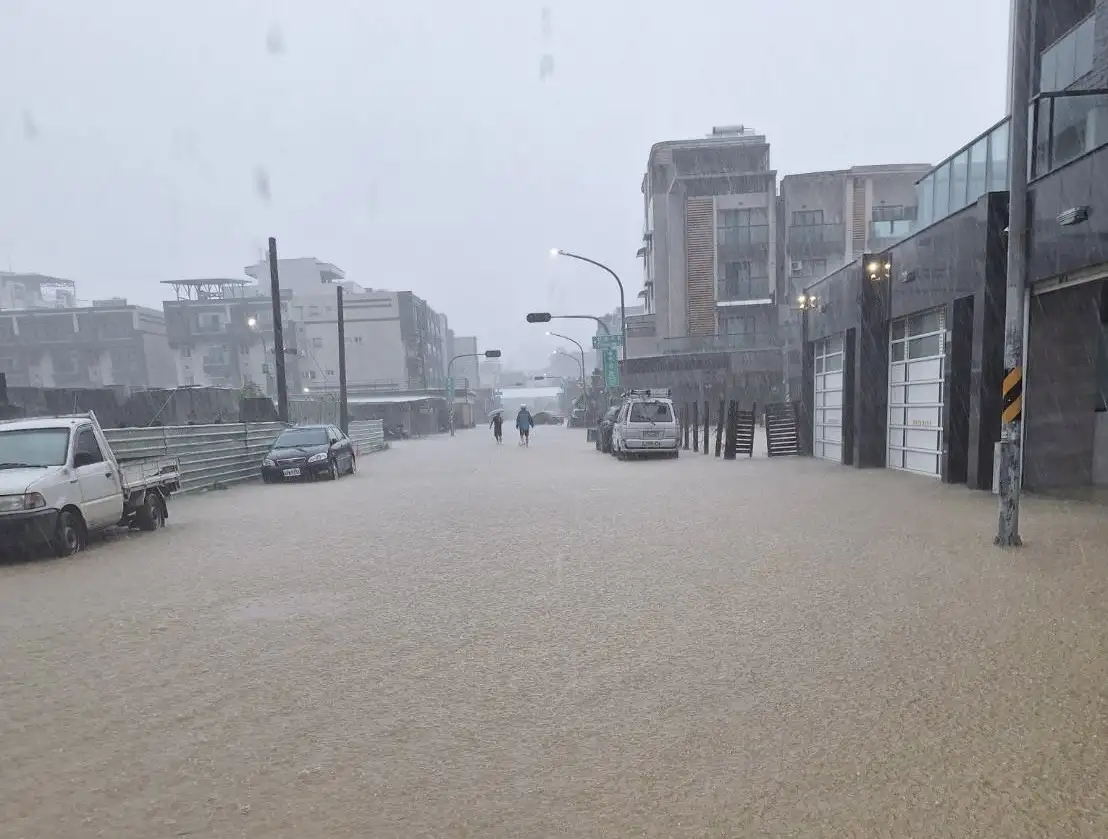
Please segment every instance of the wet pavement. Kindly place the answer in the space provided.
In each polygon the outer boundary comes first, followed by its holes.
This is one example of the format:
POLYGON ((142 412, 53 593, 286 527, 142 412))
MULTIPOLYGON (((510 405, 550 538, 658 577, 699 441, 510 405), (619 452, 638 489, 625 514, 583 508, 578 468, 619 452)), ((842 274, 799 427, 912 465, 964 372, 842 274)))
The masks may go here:
POLYGON ((166 532, 115 537, 75 559, 0 566, 0 838, 14 837, 627 837, 1104 837, 1108 832, 1108 519, 1103 507, 1043 500, 1024 504, 1024 550, 1005 554, 989 544, 996 514, 993 497, 894 472, 858 472, 807 459, 718 461, 689 453, 676 462, 620 463, 584 445, 582 432, 542 428, 529 449, 494 445, 482 430, 411 442, 364 460, 360 474, 333 484, 241 488, 177 501, 166 532))

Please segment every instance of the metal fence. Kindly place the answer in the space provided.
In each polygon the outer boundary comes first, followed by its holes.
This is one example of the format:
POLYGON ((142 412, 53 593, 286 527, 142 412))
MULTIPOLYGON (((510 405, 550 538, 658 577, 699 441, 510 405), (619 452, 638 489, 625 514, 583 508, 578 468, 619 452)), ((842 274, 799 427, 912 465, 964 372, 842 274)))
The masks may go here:
MULTIPOLYGON (((181 466, 181 491, 186 492, 225 486, 259 478, 261 459, 286 425, 274 423, 221 424, 112 429, 105 429, 105 434, 117 456, 122 459, 156 456, 173 456, 179 459, 181 466)), ((382 421, 351 422, 350 435, 361 455, 384 448, 382 421)))
POLYGON ((383 426, 382 420, 371 420, 369 421, 350 421, 348 435, 354 443, 358 454, 364 454, 385 449, 383 426))

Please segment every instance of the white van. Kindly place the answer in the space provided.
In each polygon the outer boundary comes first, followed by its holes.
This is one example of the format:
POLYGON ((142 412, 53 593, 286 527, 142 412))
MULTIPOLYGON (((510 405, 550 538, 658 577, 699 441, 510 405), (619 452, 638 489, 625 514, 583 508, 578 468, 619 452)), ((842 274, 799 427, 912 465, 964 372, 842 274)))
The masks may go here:
POLYGON ((632 390, 627 393, 613 426, 612 435, 612 453, 620 460, 636 457, 661 456, 675 458, 679 456, 680 437, 676 414, 669 389, 647 389, 643 390, 632 390))

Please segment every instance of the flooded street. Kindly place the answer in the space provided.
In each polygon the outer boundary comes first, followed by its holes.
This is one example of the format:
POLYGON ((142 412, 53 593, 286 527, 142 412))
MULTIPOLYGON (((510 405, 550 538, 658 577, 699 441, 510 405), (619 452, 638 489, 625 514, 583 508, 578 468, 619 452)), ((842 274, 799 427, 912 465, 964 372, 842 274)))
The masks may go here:
POLYGON ((1024 505, 1024 550, 1007 554, 991 547, 995 498, 887 471, 854 471, 806 459, 721 461, 684 452, 680 460, 622 464, 583 443, 584 432, 539 428, 530 449, 494 445, 483 430, 407 443, 363 460, 359 475, 332 484, 238 488, 177 501, 167 531, 116 538, 73 560, 0 566, 0 837, 297 837, 966 837, 1108 836, 1108 520, 1101 508, 1035 500, 1024 505))

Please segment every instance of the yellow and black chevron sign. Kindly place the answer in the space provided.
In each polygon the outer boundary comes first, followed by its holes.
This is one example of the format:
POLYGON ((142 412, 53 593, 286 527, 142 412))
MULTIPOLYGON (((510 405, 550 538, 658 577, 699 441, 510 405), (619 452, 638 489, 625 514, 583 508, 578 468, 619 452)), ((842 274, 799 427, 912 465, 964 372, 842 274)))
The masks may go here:
POLYGON ((1006 370, 1002 385, 1002 421, 1004 424, 1022 421, 1022 392, 1023 388, 1022 367, 1017 367, 1006 370))

